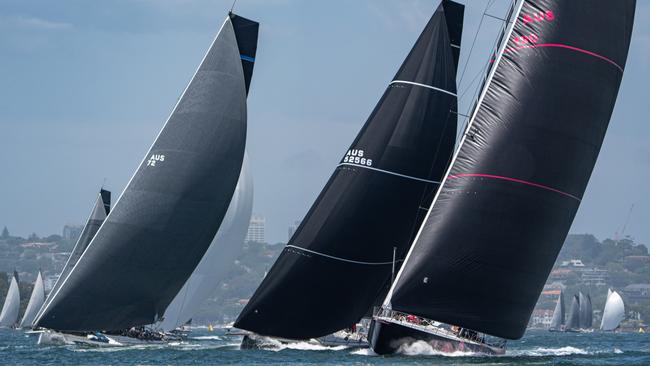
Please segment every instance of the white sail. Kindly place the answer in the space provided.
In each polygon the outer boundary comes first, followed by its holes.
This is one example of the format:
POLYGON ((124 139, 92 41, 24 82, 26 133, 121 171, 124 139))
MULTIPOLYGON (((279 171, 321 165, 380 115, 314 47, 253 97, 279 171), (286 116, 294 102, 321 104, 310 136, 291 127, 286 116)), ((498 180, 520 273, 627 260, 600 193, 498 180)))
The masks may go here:
POLYGON ((33 290, 31 294, 29 302, 22 319, 20 323, 20 328, 31 328, 32 323, 43 304, 45 300, 45 292, 44 285, 41 272, 39 270, 34 286, 33 290))
POLYGON ((18 274, 14 273, 5 300, 2 310, 0 314, 0 327, 4 327, 8 328, 17 326, 20 306, 20 298, 17 275, 18 274))
POLYGON ((615 290, 607 297, 607 299, 603 313, 603 316, 601 324, 600 329, 606 331, 612 331, 616 329, 625 318, 625 311, 623 299, 621 297, 615 290))
POLYGON ((249 168, 248 159, 245 155, 238 183, 222 223, 210 246, 190 277, 165 311, 163 319, 156 327, 166 331, 173 330, 190 320, 198 310, 200 306, 222 283, 228 272, 241 252, 251 217, 253 201, 253 183, 249 168))

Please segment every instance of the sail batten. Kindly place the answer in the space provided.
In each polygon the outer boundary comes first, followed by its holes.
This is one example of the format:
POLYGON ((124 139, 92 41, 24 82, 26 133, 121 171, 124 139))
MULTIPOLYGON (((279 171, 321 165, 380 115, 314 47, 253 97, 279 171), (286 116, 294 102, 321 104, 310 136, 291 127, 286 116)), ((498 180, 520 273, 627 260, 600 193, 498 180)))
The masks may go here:
POLYGON ((458 49, 451 46, 451 37, 460 46, 464 5, 445 0, 433 15, 368 119, 297 230, 236 321, 234 326, 264 335, 294 339, 306 339, 323 336, 351 326, 367 314, 389 284, 394 263, 401 261, 423 216, 421 208, 429 204, 453 152, 457 127, 457 120, 456 75, 458 49))
POLYGON ((79 259, 45 307, 35 324, 47 328, 68 331, 116 330, 153 323, 161 315, 193 271, 212 241, 224 217, 241 171, 246 133, 246 114, 247 72, 252 72, 252 64, 246 72, 240 44, 247 47, 246 56, 254 58, 254 50, 248 46, 257 42, 257 24, 230 13, 148 152, 115 205, 79 259), (245 24, 245 40, 237 40, 238 24, 245 24))
POLYGON ((520 0, 513 14, 512 22, 499 49, 458 150, 384 305, 395 310, 509 339, 516 339, 522 336, 535 304, 573 220, 595 163, 613 110, 622 76, 622 67, 627 57, 634 15, 635 0, 612 2, 601 0, 590 3, 590 17, 584 17, 584 8, 580 3, 555 0, 520 0))

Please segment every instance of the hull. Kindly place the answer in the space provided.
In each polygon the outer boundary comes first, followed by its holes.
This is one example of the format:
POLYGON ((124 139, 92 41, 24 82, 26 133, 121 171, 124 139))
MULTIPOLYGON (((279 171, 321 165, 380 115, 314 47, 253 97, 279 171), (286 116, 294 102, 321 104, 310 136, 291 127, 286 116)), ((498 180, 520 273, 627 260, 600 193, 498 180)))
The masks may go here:
POLYGON ((40 332, 37 344, 42 345, 74 345, 90 347, 119 347, 137 345, 145 345, 164 344, 168 342, 165 340, 146 340, 123 336, 106 335, 99 333, 91 335, 71 334, 52 331, 49 330, 40 332))
POLYGON ((371 324, 369 337, 370 341, 370 348, 376 353, 380 355, 387 355, 399 353, 403 347, 421 341, 425 342, 435 350, 444 353, 466 352, 471 353, 478 353, 492 355, 501 355, 505 353, 505 347, 496 347, 483 343, 463 339, 424 327, 420 327, 414 324, 402 324, 402 322, 396 322, 374 318, 371 324))

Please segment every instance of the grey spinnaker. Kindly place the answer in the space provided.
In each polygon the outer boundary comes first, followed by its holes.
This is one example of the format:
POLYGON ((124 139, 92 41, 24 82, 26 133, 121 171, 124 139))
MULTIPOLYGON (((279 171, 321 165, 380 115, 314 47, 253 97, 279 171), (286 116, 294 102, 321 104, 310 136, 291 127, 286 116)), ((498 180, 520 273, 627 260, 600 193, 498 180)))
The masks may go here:
POLYGON ((20 323, 20 328, 30 328, 34 319, 44 303, 45 299, 45 291, 44 284, 41 271, 39 270, 29 301, 24 314, 20 323))
POLYGON ((232 268, 237 257, 241 253, 252 213, 253 199, 253 181, 247 156, 245 155, 239 180, 226 214, 218 231, 210 246, 190 277, 165 311, 163 320, 153 327, 166 331, 170 331, 190 321, 200 308, 201 304, 213 294, 219 286, 223 284, 226 276, 232 268))
POLYGON ((45 307, 51 300, 52 295, 59 290, 63 281, 67 276, 75 265, 97 232, 107 216, 110 212, 111 198, 111 192, 102 188, 99 192, 92 210, 73 249, 55 283, 53 287, 50 291, 50 296, 46 298, 39 308, 36 315, 32 318, 32 322, 40 316, 45 307))
POLYGON ((568 316, 566 322, 566 329, 575 330, 580 329, 580 300, 578 295, 573 295, 572 301, 568 316))
POLYGON ((63 331, 119 330, 156 322, 189 277, 211 243, 227 210, 240 173, 244 152, 246 132, 246 103, 247 89, 246 70, 252 72, 257 40, 257 23, 230 13, 204 58, 161 131, 112 210, 80 258, 35 322, 37 326, 63 331))
POLYGON ((582 329, 588 329, 592 327, 593 321, 593 311, 590 294, 585 295, 580 291, 579 296, 580 301, 579 302, 579 327, 582 329))
POLYGON ((20 305, 20 297, 18 273, 14 270, 10 283, 0 315, 0 328, 12 328, 17 326, 18 324, 20 305))

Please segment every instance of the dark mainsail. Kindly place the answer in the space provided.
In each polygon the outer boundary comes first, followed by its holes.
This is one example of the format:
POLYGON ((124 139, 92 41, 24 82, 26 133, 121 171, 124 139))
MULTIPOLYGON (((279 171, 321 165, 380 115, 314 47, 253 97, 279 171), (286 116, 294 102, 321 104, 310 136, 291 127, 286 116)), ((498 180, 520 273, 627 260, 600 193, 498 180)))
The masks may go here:
POLYGON ((37 314, 38 317, 51 300, 53 296, 60 288, 64 278, 66 278, 85 250, 97 232, 107 216, 110 212, 111 196, 111 192, 102 188, 98 195, 93 208, 72 251, 50 293, 42 307, 37 314))
POLYGON ((565 323, 565 309, 564 296, 562 290, 558 297, 554 311, 550 326, 549 328, 553 330, 559 330, 565 323))
POLYGON ((428 23, 383 96, 286 247, 234 325, 264 335, 295 339, 319 337, 350 326, 366 314, 382 290, 386 291, 391 276, 394 247, 398 259, 403 258, 425 212, 422 208, 428 206, 450 159, 454 146, 457 127, 456 66, 464 6, 445 0, 428 23))
POLYGON ((257 41, 257 24, 230 13, 199 67, 160 133, 111 212, 59 289, 36 322, 37 326, 66 331, 118 330, 153 323, 160 317, 192 272, 212 241, 225 214, 238 180, 244 154, 246 131, 246 93, 256 49, 251 45, 257 41))
POLYGON ((519 3, 503 48, 499 52, 455 158, 385 304, 396 310, 504 338, 517 339, 523 335, 536 302, 571 225, 597 158, 616 100, 628 52, 635 10, 635 0, 591 0, 587 6, 581 1, 552 0, 526 0, 519 3))
POLYGON ((576 330, 580 328, 580 301, 578 295, 574 295, 569 313, 567 318, 566 325, 566 329, 576 330))

